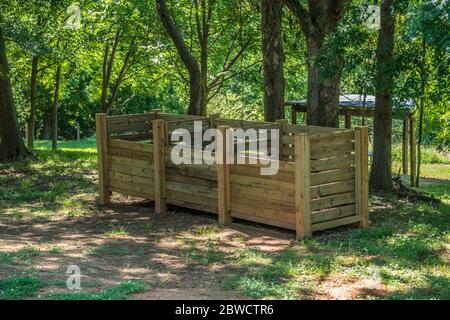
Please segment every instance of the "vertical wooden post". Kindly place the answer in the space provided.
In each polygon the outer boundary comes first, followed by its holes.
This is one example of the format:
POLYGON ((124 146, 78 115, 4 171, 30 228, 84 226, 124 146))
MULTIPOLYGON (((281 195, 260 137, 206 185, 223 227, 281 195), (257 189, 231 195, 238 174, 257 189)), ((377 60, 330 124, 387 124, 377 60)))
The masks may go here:
POLYGON ((276 120, 277 126, 278 124, 279 134, 279 151, 278 149, 279 155, 279 160, 285 160, 283 157, 283 137, 286 123, 287 124, 288 124, 288 120, 286 119, 278 119, 280 120, 276 120))
POLYGON ((311 183, 310 158, 310 145, 309 136, 303 133, 295 134, 295 190, 296 238, 299 239, 312 236, 311 225, 310 193, 311 183))
POLYGON ((219 114, 211 114, 209 117, 209 124, 210 128, 216 128, 216 119, 219 118, 219 114))
POLYGON ((232 222, 232 218, 230 212, 231 199, 230 172, 230 164, 226 162, 226 157, 228 145, 227 132, 229 128, 228 126, 218 126, 218 134, 222 134, 222 145, 218 144, 216 152, 218 152, 219 159, 217 160, 222 163, 217 163, 218 181, 218 218, 219 224, 224 225, 228 224, 232 222))
POLYGON ((408 174, 408 118, 406 115, 403 119, 402 134, 402 166, 403 174, 408 174))
POLYGON ((152 108, 151 113, 155 114, 155 118, 158 119, 158 116, 161 110, 162 109, 153 109, 152 108))
POLYGON ((410 123, 409 129, 410 137, 410 185, 413 187, 417 186, 416 185, 416 146, 415 125, 415 120, 414 115, 410 115, 409 117, 410 123))
POLYGON ((165 171, 165 154, 167 142, 167 124, 163 119, 152 120, 153 139, 154 151, 154 188, 155 210, 156 214, 164 214, 167 212, 166 197, 166 190, 165 186, 166 182, 165 171))
POLYGON ((345 128, 350 129, 351 127, 351 115, 350 115, 348 110, 345 110, 345 128))
POLYGON ((367 127, 356 127, 355 130, 355 205, 356 213, 360 215, 361 218, 360 223, 360 227, 365 228, 369 227, 368 189, 368 131, 367 127))
POLYGON ((98 175, 99 193, 99 202, 102 204, 106 204, 110 202, 110 193, 108 189, 108 164, 107 157, 108 143, 107 120, 105 113, 96 113, 96 132, 97 154, 98 175))
POLYGON ((291 123, 293 124, 297 124, 297 113, 294 106, 291 106, 291 123))

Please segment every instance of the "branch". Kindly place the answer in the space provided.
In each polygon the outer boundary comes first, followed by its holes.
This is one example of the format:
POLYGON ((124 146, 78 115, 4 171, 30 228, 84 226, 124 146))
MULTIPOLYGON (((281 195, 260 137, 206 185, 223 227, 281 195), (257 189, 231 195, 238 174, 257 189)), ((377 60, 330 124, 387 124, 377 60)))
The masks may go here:
POLYGON ((284 0, 284 2, 289 9, 299 22, 305 34, 309 34, 309 30, 311 22, 310 16, 307 10, 300 4, 298 0, 284 0))

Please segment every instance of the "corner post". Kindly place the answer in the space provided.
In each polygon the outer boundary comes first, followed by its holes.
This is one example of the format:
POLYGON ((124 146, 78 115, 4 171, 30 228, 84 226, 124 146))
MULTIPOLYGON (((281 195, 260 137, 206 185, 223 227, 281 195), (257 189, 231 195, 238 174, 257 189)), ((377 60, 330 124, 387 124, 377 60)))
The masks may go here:
POLYGON ((166 182, 165 167, 165 157, 167 141, 167 124, 163 119, 152 120, 153 138, 154 150, 154 188, 155 210, 156 214, 163 214, 167 213, 166 196, 166 190, 165 186, 166 182))
POLYGON ((309 136, 303 133, 295 134, 295 212, 296 236, 297 240, 312 236, 311 225, 311 212, 310 203, 311 199, 310 195, 311 181, 310 158, 310 145, 309 136))
POLYGON ((96 133, 97 155, 98 174, 99 194, 99 201, 102 205, 106 204, 110 202, 110 193, 108 189, 108 164, 107 157, 108 143, 107 120, 105 113, 96 113, 96 133))
POLYGON ((361 218, 360 223, 360 227, 365 228, 369 226, 368 192, 368 131, 367 127, 356 127, 355 130, 355 204, 356 214, 360 215, 361 218))
POLYGON ((227 161, 228 135, 229 126, 218 126, 218 134, 220 134, 223 139, 218 139, 219 143, 218 143, 216 152, 218 152, 217 166, 218 178, 218 216, 219 224, 224 225, 231 223, 232 219, 230 211, 231 202, 231 198, 230 173, 230 165, 227 161), (220 140, 222 140, 222 144, 220 144, 220 140))

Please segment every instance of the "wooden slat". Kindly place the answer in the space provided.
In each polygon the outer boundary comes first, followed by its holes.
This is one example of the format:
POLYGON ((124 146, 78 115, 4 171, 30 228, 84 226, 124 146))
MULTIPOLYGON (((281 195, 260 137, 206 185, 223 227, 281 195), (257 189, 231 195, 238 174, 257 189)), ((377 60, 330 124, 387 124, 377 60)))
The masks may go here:
POLYGON ((311 189, 311 198, 323 197, 326 196, 334 194, 345 193, 350 192, 355 190, 355 184, 353 179, 349 179, 349 180, 334 182, 334 183, 319 185, 320 186, 312 186, 311 189))
POLYGON ((203 186, 210 188, 217 188, 217 180, 206 179, 199 177, 195 177, 180 175, 172 172, 171 169, 167 169, 166 172, 166 181, 170 182, 185 183, 192 185, 196 185, 203 186))
POLYGON ((262 177, 265 179, 277 181, 281 181, 289 183, 294 183, 294 174, 289 172, 280 171, 279 170, 277 174, 273 175, 261 175, 261 167, 258 168, 258 167, 246 165, 231 165, 231 174, 244 175, 250 176, 253 177, 262 177))
POLYGON ((240 219, 254 222, 282 228, 293 230, 295 230, 295 225, 294 221, 290 222, 281 221, 279 220, 269 219, 264 217, 256 216, 249 214, 238 212, 232 211, 231 213, 231 217, 240 219))
POLYGON ((174 199, 174 200, 183 201, 187 203, 193 203, 199 205, 204 205, 208 207, 213 207, 217 205, 217 198, 212 197, 207 195, 199 195, 194 193, 186 192, 182 192, 171 190, 167 190, 166 197, 171 200, 174 199))
POLYGON ((138 197, 150 200, 153 200, 153 194, 150 194, 149 191, 142 192, 133 190, 124 189, 120 187, 114 186, 109 186, 109 190, 112 192, 121 193, 119 194, 127 195, 131 196, 138 197))
POLYGON ((149 158, 148 160, 142 160, 125 157, 118 156, 114 156, 110 155, 109 157, 108 155, 108 161, 116 164, 125 165, 142 168, 148 169, 148 168, 152 169, 153 165, 153 158, 149 158))
POLYGON ((355 171, 354 168, 348 168, 346 169, 340 169, 331 171, 327 171, 318 173, 312 173, 311 176, 311 185, 314 186, 339 181, 351 179, 353 179, 355 175, 355 171))
POLYGON ((120 189, 124 191, 123 194, 129 194, 125 191, 128 190, 135 193, 133 194, 130 193, 130 195, 139 194, 137 193, 144 195, 145 198, 149 197, 153 197, 153 189, 151 184, 147 185, 135 183, 126 182, 125 182, 114 178, 110 179, 110 186, 111 190, 116 189, 116 190, 120 189))
POLYGON ((135 159, 142 160, 146 161, 153 157, 153 153, 148 152, 136 151, 127 149, 119 148, 110 148, 112 147, 108 148, 108 154, 112 156, 117 156, 135 159))
POLYGON ((329 158, 316 160, 311 160, 311 171, 314 172, 325 171, 329 170, 338 169, 348 168, 354 165, 355 160, 355 156, 351 154, 346 155, 333 158, 329 158))
POLYGON ((351 216, 333 220, 323 222, 314 224, 312 226, 312 231, 316 231, 323 230, 336 227, 355 223, 360 221, 360 217, 357 215, 353 215, 355 216, 351 216))
POLYGON ((355 193, 353 192, 349 192, 351 193, 348 193, 333 195, 315 199, 311 200, 311 210, 314 211, 329 208, 335 207, 348 204, 353 204, 355 201, 355 193))
POLYGON ((334 144, 341 144, 350 142, 354 140, 354 130, 346 130, 344 131, 329 133, 312 134, 310 137, 311 144, 325 144, 329 145, 334 144))
POLYGON ((181 192, 196 194, 208 197, 217 198, 217 193, 218 191, 217 186, 214 188, 210 188, 206 186, 196 185, 191 183, 186 179, 187 180, 183 183, 178 182, 166 181, 166 190, 169 190, 181 192))
POLYGON ((345 217, 354 215, 356 214, 355 209, 355 205, 351 204, 352 205, 349 205, 327 209, 319 211, 312 212, 311 217, 311 221, 313 224, 345 217))
POLYGON ((276 210, 272 208, 250 206, 245 203, 243 203, 236 201, 232 201, 231 204, 231 209, 230 207, 231 212, 239 212, 246 215, 268 219, 270 219, 274 221, 278 221, 289 224, 295 224, 295 216, 294 212, 289 212, 276 210))
POLYGON ((285 192, 293 192, 294 188, 294 183, 290 183, 286 182, 273 180, 265 178, 267 176, 247 176, 243 175, 231 174, 231 185, 236 184, 245 186, 249 186, 271 190, 277 190, 285 192))
POLYGON ((152 133, 150 132, 145 132, 145 133, 125 134, 120 134, 110 135, 111 139, 117 139, 131 141, 137 141, 148 140, 152 139, 152 133))
POLYGON ((146 168, 138 167, 121 163, 118 163, 114 161, 111 161, 109 165, 110 172, 115 172, 133 175, 143 177, 149 178, 153 177, 153 168, 151 167, 146 168))
POLYGON ((277 189, 266 189, 258 187, 248 186, 240 184, 234 183, 236 184, 231 184, 231 191, 232 195, 235 194, 243 194, 248 195, 255 199, 259 198, 272 200, 290 203, 295 203, 295 198, 294 189, 289 192, 281 191, 277 189))
POLYGON ((108 130, 109 133, 124 132, 146 131, 151 131, 151 126, 150 122, 135 122, 133 123, 127 123, 115 124, 109 125, 108 130))
POLYGON ((151 144, 143 143, 139 143, 125 140, 115 139, 110 139, 109 144, 110 148, 118 148, 149 153, 149 154, 153 152, 153 145, 151 144))
MULTIPOLYGON (((258 168, 263 167, 268 167, 271 165, 266 163, 269 159, 267 158, 262 158, 264 159, 253 157, 255 156, 241 155, 236 155, 235 163, 237 164, 241 163, 238 161, 240 161, 244 162, 246 166, 258 168), (254 161, 256 161, 256 164, 253 164, 254 161), (264 161, 265 163, 261 162, 264 161)), ((280 172, 281 171, 287 172, 291 173, 294 173, 295 169, 295 167, 293 162, 282 161, 276 160, 272 160, 270 161, 274 162, 273 166, 278 166, 280 172)))
POLYGON ((207 206, 204 204, 199 205, 194 203, 179 200, 175 199, 168 198, 166 203, 173 205, 185 208, 193 209, 194 210, 206 212, 216 214, 218 213, 217 207, 207 206))
MULTIPOLYGON (((125 115, 109 116, 107 117, 108 123, 108 125, 123 124, 123 123, 148 122, 156 118, 156 115, 153 113, 141 113, 139 114, 129 114, 125 115)), ((149 127, 150 129, 150 124, 149 127)))
POLYGON ((231 201, 232 203, 236 202, 248 205, 248 206, 269 208, 275 208, 277 210, 294 213, 295 209, 295 201, 287 202, 273 199, 265 198, 267 199, 255 197, 249 194, 237 193, 232 192, 231 197, 231 201))
POLYGON ((117 172, 111 170, 110 169, 109 174, 110 179, 114 179, 114 180, 126 182, 131 183, 136 183, 145 185, 149 186, 150 189, 153 190, 153 181, 152 177, 145 177, 133 175, 117 172))
POLYGON ((203 165, 179 165, 177 166, 173 165, 171 166, 167 166, 167 170, 166 170, 168 174, 176 174, 188 177, 200 178, 215 181, 217 181, 217 170, 215 166, 209 165, 205 165, 207 167, 202 167, 203 165))
POLYGON ((351 153, 354 149, 354 142, 349 142, 347 143, 334 145, 334 144, 330 145, 322 144, 316 144, 311 147, 311 159, 320 159, 341 156, 345 154, 351 153))

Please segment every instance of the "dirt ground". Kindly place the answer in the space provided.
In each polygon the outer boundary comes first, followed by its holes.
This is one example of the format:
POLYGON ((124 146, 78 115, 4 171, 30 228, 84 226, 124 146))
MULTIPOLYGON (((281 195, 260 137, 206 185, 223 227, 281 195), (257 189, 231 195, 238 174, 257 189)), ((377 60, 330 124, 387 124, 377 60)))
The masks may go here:
MULTIPOLYGON (((233 224, 229 227, 218 227, 214 216, 171 207, 167 215, 156 216, 153 209, 153 203, 132 198, 115 195, 112 199, 113 203, 100 209, 98 214, 72 218, 63 216, 8 220, 0 223, 0 246, 3 252, 16 252, 27 246, 37 249, 39 253, 33 258, 9 265, 2 265, 0 269, 0 278, 6 278, 32 268, 39 278, 56 285, 47 286, 39 292, 38 297, 45 298, 48 294, 56 292, 68 292, 64 285, 67 278, 66 270, 69 265, 79 265, 82 274, 81 285, 84 291, 96 291, 107 288, 127 280, 141 280, 151 284, 150 290, 133 296, 134 299, 245 299, 246 297, 233 291, 223 289, 223 282, 226 277, 238 271, 232 261, 227 259, 236 249, 249 247, 257 248, 263 252, 281 251, 295 244, 294 233, 241 222, 233 224), (221 252, 220 263, 208 263, 208 246, 212 241, 214 245, 214 252, 221 252), (206 252, 205 257, 192 263, 191 255, 193 251, 206 252)), ((364 289, 381 290, 377 284, 369 283, 364 279, 348 283, 325 279, 313 299, 352 299, 364 289)), ((92 206, 96 206, 96 199, 92 199, 92 206)))

